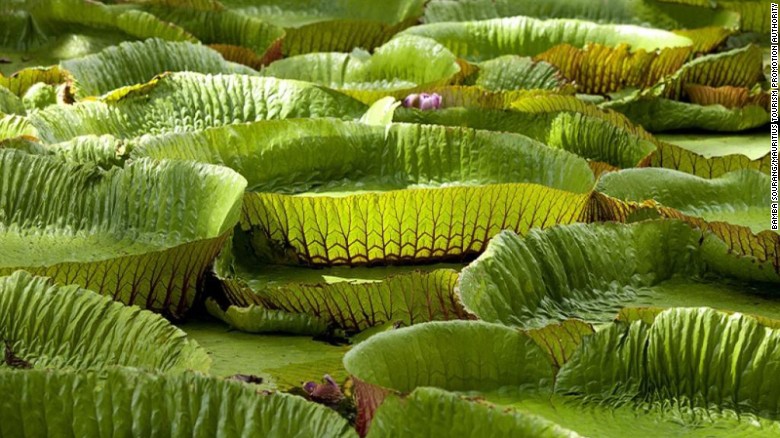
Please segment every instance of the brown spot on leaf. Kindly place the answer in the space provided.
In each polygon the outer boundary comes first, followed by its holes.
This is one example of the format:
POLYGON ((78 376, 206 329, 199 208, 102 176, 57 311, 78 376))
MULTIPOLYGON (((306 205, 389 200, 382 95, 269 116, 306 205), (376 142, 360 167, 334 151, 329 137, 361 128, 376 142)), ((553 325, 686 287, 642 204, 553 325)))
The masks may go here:
POLYGON ((263 378, 259 376, 247 374, 236 374, 226 378, 226 380, 234 380, 247 383, 256 384, 263 384, 263 378))
POLYGON ((32 364, 28 362, 23 359, 16 356, 13 351, 11 345, 8 341, 4 341, 5 347, 5 353, 4 357, 5 363, 9 366, 13 368, 28 369, 32 368, 32 364))

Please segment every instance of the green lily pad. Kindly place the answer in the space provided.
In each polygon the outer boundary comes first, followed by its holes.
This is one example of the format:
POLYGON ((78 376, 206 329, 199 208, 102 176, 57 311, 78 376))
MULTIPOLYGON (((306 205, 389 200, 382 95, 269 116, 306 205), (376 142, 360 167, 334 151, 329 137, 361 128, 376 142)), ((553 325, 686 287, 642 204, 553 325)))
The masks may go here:
POLYGON ((457 322, 429 323, 377 335, 353 349, 344 360, 356 380, 360 403, 359 430, 365 431, 373 415, 368 436, 383 436, 403 425, 404 436, 424 437, 445 435, 453 426, 436 418, 456 406, 459 415, 452 420, 468 429, 477 423, 492 436, 619 436, 772 437, 780 432, 773 375, 777 372, 778 322, 701 308, 680 308, 663 311, 648 320, 619 320, 589 335, 578 338, 566 362, 559 367, 546 358, 545 347, 557 347, 560 342, 552 337, 547 345, 532 342, 533 332, 514 330, 482 322, 457 322), (388 395, 390 389, 409 395, 399 399, 388 395), (425 397, 436 391, 425 387, 439 387, 437 397, 425 397))
POLYGON ((666 141, 703 156, 707 158, 720 157, 736 154, 744 155, 753 160, 761 159, 770 153, 770 140, 769 131, 761 129, 745 133, 728 135, 701 132, 693 133, 669 133, 655 135, 659 140, 666 141))
POLYGON ((596 323, 611 321, 621 308, 628 306, 640 307, 711 306, 724 310, 745 312, 780 319, 780 297, 777 293, 780 277, 770 262, 759 263, 754 257, 734 255, 719 238, 678 221, 662 220, 630 224, 580 224, 533 232, 522 238, 507 231, 493 239, 485 253, 463 270, 458 285, 458 291, 467 310, 484 320, 522 327, 541 327, 548 323, 577 318, 596 323))

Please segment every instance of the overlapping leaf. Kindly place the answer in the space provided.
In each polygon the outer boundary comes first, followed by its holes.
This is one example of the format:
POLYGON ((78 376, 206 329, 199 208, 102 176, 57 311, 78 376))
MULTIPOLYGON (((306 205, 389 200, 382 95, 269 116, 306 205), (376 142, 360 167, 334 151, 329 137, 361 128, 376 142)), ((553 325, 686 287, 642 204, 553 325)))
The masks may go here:
POLYGON ((460 69, 455 57, 441 45, 429 39, 410 36, 401 36, 378 48, 373 55, 363 52, 354 52, 350 54, 332 52, 300 55, 275 62, 262 71, 264 75, 287 79, 297 79, 316 83, 340 90, 363 101, 372 102, 383 96, 390 95, 402 98, 419 87, 444 85, 452 81, 460 69))
POLYGON ((310 265, 367 265, 459 259, 481 252, 488 239, 504 227, 524 232, 532 227, 574 222, 588 215, 593 176, 587 164, 573 155, 547 147, 522 136, 431 126, 396 124, 386 127, 330 120, 271 121, 213 129, 197 132, 145 137, 130 143, 130 157, 177 158, 229 165, 247 177, 250 191, 245 195, 242 225, 237 237, 249 253, 218 264, 218 272, 225 281, 229 303, 242 306, 257 305, 257 316, 270 315, 262 309, 304 313, 350 331, 393 322, 411 324, 426 320, 458 318, 466 316, 452 294, 454 271, 409 272, 396 276, 382 270, 374 271, 372 283, 349 280, 363 278, 359 272, 341 272, 347 281, 329 282, 320 277, 328 272, 278 274, 281 279, 273 283, 257 271, 263 261, 310 265))
POLYGON ((73 76, 79 97, 100 95, 121 87, 147 82, 163 72, 186 71, 217 74, 222 73, 230 73, 253 74, 252 69, 226 62, 218 53, 205 47, 187 42, 168 42, 158 39, 152 39, 141 42, 126 42, 106 49, 96 54, 76 59, 64 61, 61 66, 73 76))
POLYGON ((126 40, 151 38, 155 37, 175 41, 196 41, 193 36, 179 27, 163 21, 148 13, 127 7, 105 5, 101 3, 83 0, 25 0, 4 3, 0 8, 0 53, 10 58, 10 63, 0 65, 3 73, 7 74, 29 66, 53 65, 60 61, 93 53, 126 40))
POLYGON ((629 46, 624 44, 612 47, 593 43, 582 50, 568 44, 563 44, 554 47, 538 55, 535 59, 546 61, 559 69, 564 77, 576 83, 578 92, 589 94, 605 94, 619 91, 628 88, 646 88, 654 85, 661 79, 678 71, 692 52, 692 47, 672 47, 657 52, 641 50, 631 51, 629 46))
POLYGON ((33 138, 37 137, 38 133, 34 126, 30 123, 28 119, 19 115, 12 114, 0 116, 0 139, 9 139, 17 137, 24 136, 33 138))
POLYGON ((700 7, 699 12, 704 8, 710 8, 717 7, 717 9, 728 11, 738 14, 740 21, 740 26, 742 30, 752 32, 768 34, 770 30, 770 10, 767 4, 758 0, 718 0, 714 1, 704 0, 659 0, 665 3, 670 4, 691 5, 700 7))
POLYGON ((575 98, 559 96, 541 96, 537 99, 532 99, 539 103, 539 107, 524 107, 520 110, 504 110, 475 108, 450 108, 432 112, 409 110, 396 110, 395 120, 403 122, 430 123, 452 126, 466 126, 472 128, 521 133, 544 143, 551 147, 563 149, 591 160, 598 161, 621 167, 632 167, 644 164, 655 148, 651 137, 628 124, 606 119, 595 113, 590 114, 583 112, 569 111, 563 102, 559 102, 560 98, 577 102, 575 98))
POLYGON ((749 227, 757 232, 769 229, 770 183, 770 176, 757 171, 737 171, 726 174, 714 179, 706 179, 683 173, 666 169, 645 168, 626 170, 605 175, 600 179, 597 190, 612 197, 626 201, 640 202, 651 199, 664 206, 676 209, 685 214, 702 218, 708 221, 720 221, 749 227))
POLYGON ((633 122, 642 126, 649 131, 656 132, 690 129, 700 129, 723 132, 736 132, 748 130, 766 125, 769 121, 769 112, 763 107, 755 105, 750 105, 740 108, 727 108, 721 105, 700 105, 651 96, 630 97, 605 104, 604 107, 624 114, 633 122))
POLYGON ((535 61, 528 57, 522 57, 514 55, 505 55, 478 64, 477 72, 465 78, 464 84, 472 85, 493 91, 508 91, 521 89, 536 90, 565 90, 569 84, 556 68, 545 62, 535 61))
POLYGON ((737 13, 721 9, 713 9, 710 4, 703 1, 690 4, 678 4, 661 0, 644 0, 640 1, 622 0, 608 0, 596 8, 586 0, 549 0, 541 2, 527 2, 507 0, 432 0, 426 7, 425 19, 429 22, 456 21, 465 21, 517 16, 527 16, 539 18, 574 18, 606 23, 645 25, 666 29, 694 28, 708 26, 717 26, 734 27, 738 26, 740 17, 737 13))
POLYGON ((226 59, 257 68, 281 56, 279 47, 285 34, 284 30, 271 21, 266 21, 225 8, 222 4, 214 0, 197 1, 183 0, 133 0, 129 2, 138 4, 140 9, 170 24, 184 29, 200 41, 219 51, 226 59))
POLYGON ((766 149, 765 140, 767 136, 763 133, 757 136, 753 135, 747 137, 741 136, 725 137, 700 134, 695 141, 689 141, 686 137, 681 139, 678 135, 664 136, 651 160, 651 166, 678 170, 695 175, 707 178, 714 178, 729 172, 746 169, 754 169, 767 174, 771 171, 771 156, 766 152, 761 153, 760 150, 766 149), (722 147, 724 142, 732 144, 722 147), (761 147, 755 144, 761 142, 761 147))
POLYGON ((703 56, 686 63, 673 75, 666 79, 649 93, 676 100, 686 96, 686 87, 690 85, 703 85, 713 87, 730 86, 751 88, 757 83, 763 80, 762 67, 762 53, 759 47, 755 45, 749 45, 745 47, 721 53, 703 56))
POLYGON ((540 416, 522 411, 501 409, 489 403, 435 388, 417 388, 407 398, 389 397, 378 411, 370 429, 369 438, 396 436, 417 437, 430 437, 451 435, 479 438, 488 433, 494 437, 526 436, 556 438, 573 438, 579 435, 540 416))
POLYGON ((505 55, 535 56, 559 44, 569 44, 577 48, 596 43, 612 47, 627 43, 634 50, 642 49, 648 51, 666 48, 692 46, 692 40, 665 31, 626 25, 604 25, 578 20, 539 20, 527 17, 508 18, 458 23, 437 23, 418 26, 408 29, 403 33, 429 37, 441 43, 456 55, 471 61, 482 61, 505 55))
POLYGON ((755 168, 765 173, 769 174, 769 157, 771 145, 767 141, 767 132, 761 128, 741 133, 730 134, 716 133, 678 133, 660 134, 656 137, 664 144, 671 143, 692 152, 699 154, 704 158, 711 160, 730 156, 741 155, 743 160, 751 160, 762 163, 761 167, 755 168))
POLYGON ((426 112, 398 109, 395 114, 395 120, 402 122, 429 123, 522 133, 551 146, 563 148, 594 161, 624 168, 647 165, 674 169, 705 177, 716 177, 730 171, 744 169, 756 169, 769 174, 769 154, 744 156, 739 149, 716 155, 709 154, 705 145, 695 148, 682 147, 655 138, 621 114, 613 111, 603 111, 593 105, 572 97, 549 94, 526 94, 514 97, 511 104, 504 102, 499 107, 511 106, 512 111, 480 107, 481 102, 469 98, 464 108, 449 108, 433 112, 426 112))
POLYGON ((408 325, 435 320, 464 319, 468 316, 453 291, 459 273, 450 266, 412 267, 395 267, 308 269, 274 266, 258 267, 259 263, 250 256, 236 250, 235 256, 229 251, 223 252, 215 268, 222 281, 223 290, 228 306, 224 312, 216 309, 211 311, 232 326, 244 331, 324 332, 325 324, 353 333, 387 324, 408 325), (279 320, 290 321, 287 325, 279 324, 279 320))
POLYGON ((273 0, 260 3, 243 0, 222 0, 222 4, 232 11, 281 26, 286 30, 281 52, 288 56, 314 52, 349 52, 356 48, 370 50, 382 45, 401 30, 416 23, 423 12, 424 0, 394 0, 377 3, 368 3, 358 0, 337 0, 326 2, 306 0, 273 0))
POLYGON ((757 46, 749 45, 743 48, 698 58, 685 64, 675 73, 666 77, 651 88, 603 104, 602 106, 623 113, 634 122, 653 132, 695 128, 717 131, 743 131, 765 125, 769 120, 767 101, 760 93, 750 92, 763 81, 762 52, 757 46))
POLYGON ((9 76, 4 76, 0 75, 0 86, 6 88, 11 92, 21 98, 34 85, 40 83, 51 85, 56 85, 68 82, 70 78, 70 74, 58 66, 50 67, 33 67, 20 70, 9 76))
POLYGON ((337 92, 308 83, 242 75, 205 75, 193 73, 174 73, 158 77, 145 84, 121 88, 96 101, 86 101, 67 106, 61 105, 49 107, 31 116, 30 121, 38 130, 40 138, 46 142, 54 143, 68 140, 81 135, 94 134, 110 134, 120 138, 129 138, 148 133, 156 134, 175 131, 195 130, 257 120, 303 117, 335 117, 356 118, 366 110, 363 104, 337 92))

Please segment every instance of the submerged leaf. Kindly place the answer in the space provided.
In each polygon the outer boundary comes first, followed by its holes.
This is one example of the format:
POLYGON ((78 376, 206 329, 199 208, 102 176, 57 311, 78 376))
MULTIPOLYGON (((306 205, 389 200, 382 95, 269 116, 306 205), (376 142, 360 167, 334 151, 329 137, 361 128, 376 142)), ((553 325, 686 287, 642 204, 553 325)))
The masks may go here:
POLYGON ((266 308, 252 305, 241 308, 232 305, 224 312, 215 301, 209 300, 205 303, 209 313, 227 323, 232 327, 248 333, 287 333, 299 335, 316 335, 326 332, 327 324, 321 320, 303 313, 293 313, 277 310, 270 310, 266 308))
POLYGON ((233 330, 221 322, 197 320, 191 320, 179 326, 191 339, 195 339, 209 354, 212 361, 210 375, 224 378, 240 374, 259 376, 264 380, 259 390, 288 390, 299 387, 306 381, 318 378, 327 373, 340 381, 348 377, 342 364, 343 355, 349 350, 349 346, 329 344, 315 340, 310 336, 292 336, 288 334, 251 334, 233 330))

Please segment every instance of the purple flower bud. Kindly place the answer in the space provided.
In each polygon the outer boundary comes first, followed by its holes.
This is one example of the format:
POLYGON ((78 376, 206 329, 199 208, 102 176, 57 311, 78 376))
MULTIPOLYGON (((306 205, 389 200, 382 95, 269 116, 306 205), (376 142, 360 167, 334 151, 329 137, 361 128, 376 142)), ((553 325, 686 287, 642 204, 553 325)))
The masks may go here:
POLYGON ((434 107, 434 108, 439 109, 441 108, 442 100, 442 96, 435 93, 432 96, 434 107))
POLYGON ((324 376, 324 381, 329 384, 333 386, 338 387, 338 385, 336 382, 330 375, 326 374, 324 376))
POLYGON ((419 108, 424 111, 429 110, 439 109, 441 105, 441 96, 437 94, 429 94, 425 93, 420 95, 420 101, 419 108))
POLYGON ((409 94, 403 101, 403 107, 408 108, 417 107, 419 100, 419 95, 417 94, 409 94))
POLYGON ((315 390, 318 385, 317 383, 312 381, 307 381, 303 386, 304 391, 305 391, 309 394, 310 394, 315 390))

